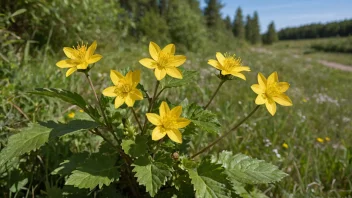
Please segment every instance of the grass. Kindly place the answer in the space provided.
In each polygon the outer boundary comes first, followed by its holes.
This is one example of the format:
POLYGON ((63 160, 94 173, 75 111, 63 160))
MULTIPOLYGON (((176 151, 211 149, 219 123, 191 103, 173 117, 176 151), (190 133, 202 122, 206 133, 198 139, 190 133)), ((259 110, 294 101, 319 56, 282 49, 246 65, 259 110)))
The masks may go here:
MULTIPOLYGON (((279 107, 276 115, 272 117, 263 106, 258 112, 235 133, 215 147, 210 151, 215 153, 224 150, 231 150, 236 153, 241 152, 256 158, 265 160, 277 165, 290 176, 276 184, 259 186, 270 197, 345 197, 352 194, 352 148, 350 144, 352 140, 352 106, 350 102, 352 91, 350 84, 352 77, 352 73, 337 70, 325 67, 318 63, 321 57, 320 53, 306 54, 304 52, 311 41, 284 41, 269 47, 264 47, 260 50, 247 48, 237 49, 230 51, 241 57, 245 64, 251 67, 252 72, 246 73, 247 81, 237 79, 225 83, 208 109, 216 112, 221 123, 224 131, 241 119, 255 107, 254 100, 256 96, 249 87, 256 82, 257 72, 262 72, 266 76, 276 70, 279 74, 279 79, 290 83, 291 87, 287 93, 293 101, 293 107, 279 107), (324 143, 318 142, 316 138, 324 138, 324 143), (283 142, 289 144, 287 149, 282 146, 283 142), (330 140, 326 141, 327 136, 330 140)), ((63 88, 83 93, 93 99, 82 74, 75 74, 69 78, 64 78, 64 71, 55 66, 55 62, 64 57, 63 52, 43 54, 39 51, 35 59, 28 63, 25 70, 18 70, 15 81, 22 89, 18 92, 25 97, 24 92, 36 87, 52 87, 63 88), (46 62, 41 62, 44 58, 46 62)), ((148 57, 147 44, 122 45, 118 43, 98 44, 97 52, 105 56, 95 67, 92 77, 98 91, 111 84, 108 73, 110 69, 138 68, 142 70, 142 81, 145 85, 146 90, 151 91, 155 80, 151 71, 141 66, 138 62, 139 58, 148 57)), ((206 63, 209 58, 215 58, 215 52, 221 49, 210 48, 208 52, 203 54, 187 53, 188 60, 183 68, 200 71, 200 76, 189 87, 169 90, 160 95, 162 99, 168 98, 171 102, 176 104, 188 98, 189 102, 195 102, 205 105, 220 81, 216 76, 217 71, 206 63)), ((40 119, 56 118, 61 119, 68 113, 64 111, 68 107, 55 101, 38 98, 29 98, 34 102, 28 103, 31 107, 25 110, 30 116, 44 114, 35 118, 40 119)), ((332 55, 321 55, 327 60, 331 56, 331 60, 338 60, 345 64, 350 63, 349 55, 345 54, 332 55)), ((214 138, 203 134, 198 134, 206 142, 214 138)), ((193 145, 190 151, 195 152, 201 145, 193 145)), ((21 103, 24 99, 19 96, 15 102, 21 103)))

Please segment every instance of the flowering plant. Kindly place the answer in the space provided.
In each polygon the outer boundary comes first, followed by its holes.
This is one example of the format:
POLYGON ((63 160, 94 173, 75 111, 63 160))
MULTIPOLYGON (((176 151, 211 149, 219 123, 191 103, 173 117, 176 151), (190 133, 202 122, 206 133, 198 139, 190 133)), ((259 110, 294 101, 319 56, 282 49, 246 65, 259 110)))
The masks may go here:
POLYGON ((148 196, 179 197, 241 197, 259 196, 260 192, 247 189, 247 185, 273 183, 282 179, 287 175, 272 164, 241 154, 234 154, 227 150, 215 155, 207 152, 215 145, 234 131, 245 122, 264 104, 272 117, 276 112, 276 103, 285 106, 292 106, 292 101, 285 93, 289 87, 288 83, 278 81, 278 75, 275 71, 266 79, 263 74, 258 73, 258 84, 252 85, 251 89, 259 96, 255 99, 256 107, 237 124, 225 132, 220 132, 220 124, 215 115, 207 109, 223 84, 235 77, 246 80, 245 73, 250 71, 249 66, 243 66, 240 58, 226 54, 216 53, 217 60, 213 59, 209 60, 209 64, 219 70, 220 83, 208 103, 204 106, 194 103, 173 104, 172 99, 162 95, 164 90, 175 87, 185 86, 193 79, 197 72, 179 69, 186 60, 186 56, 175 55, 176 47, 172 43, 161 49, 156 43, 150 42, 149 47, 150 58, 144 58, 139 61, 141 65, 153 70, 156 79, 155 87, 152 92, 146 90, 139 82, 143 76, 139 70, 129 71, 125 74, 115 70, 110 70, 110 77, 113 85, 101 90, 102 95, 97 94, 89 74, 93 68, 92 64, 97 63, 103 56, 94 53, 97 47, 95 40, 89 48, 85 45, 80 45, 76 48, 63 48, 64 52, 68 59, 57 62, 57 66, 61 68, 68 68, 66 78, 76 71, 83 73, 94 94, 95 105, 88 103, 86 99, 77 93, 55 88, 39 88, 31 93, 60 99, 80 108, 85 116, 75 118, 75 113, 68 115, 71 119, 68 123, 45 122, 32 124, 19 133, 10 137, 8 146, 0 152, 0 166, 11 166, 11 159, 40 148, 48 142, 77 131, 86 131, 101 138, 99 151, 88 153, 78 153, 63 162, 50 174, 59 175, 65 185, 97 192, 111 187, 122 196, 144 197, 148 196), (198 151, 190 153, 188 146, 199 131, 214 132, 222 135, 198 151))

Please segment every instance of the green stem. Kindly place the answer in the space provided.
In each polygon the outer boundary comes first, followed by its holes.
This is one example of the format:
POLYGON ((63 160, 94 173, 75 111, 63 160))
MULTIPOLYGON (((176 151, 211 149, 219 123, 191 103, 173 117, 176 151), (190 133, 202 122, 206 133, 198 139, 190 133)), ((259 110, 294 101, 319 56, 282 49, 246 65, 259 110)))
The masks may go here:
MULTIPOLYGON (((154 93, 150 104, 149 105, 147 113, 149 113, 151 111, 156 100, 157 92, 160 82, 161 81, 157 81, 157 82, 154 89, 154 93)), ((146 131, 147 121, 148 123, 147 117, 145 114, 144 124, 142 130, 142 134, 146 131)))
POLYGON ((221 87, 224 83, 225 82, 227 81, 225 80, 221 80, 221 81, 218 86, 214 93, 213 94, 210 100, 206 105, 204 108, 205 109, 209 108, 207 107, 209 106, 216 95, 221 87))
POLYGON ((260 106, 258 105, 251 111, 252 112, 248 115, 238 123, 232 128, 225 133, 217 139, 199 151, 195 154, 191 156, 191 159, 195 158, 197 156, 206 151, 210 148, 216 144, 229 134, 234 131, 240 126, 249 118, 257 111, 260 106))
POLYGON ((137 121, 139 128, 141 131, 142 133, 143 129, 142 126, 139 120, 135 111, 133 107, 131 107, 131 109, 136 121, 137 121))

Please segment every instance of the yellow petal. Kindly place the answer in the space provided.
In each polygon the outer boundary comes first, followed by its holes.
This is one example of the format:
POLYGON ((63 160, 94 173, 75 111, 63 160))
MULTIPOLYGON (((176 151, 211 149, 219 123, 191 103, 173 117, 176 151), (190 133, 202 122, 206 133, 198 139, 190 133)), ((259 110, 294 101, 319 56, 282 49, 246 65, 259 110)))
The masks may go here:
POLYGON ((165 130, 161 127, 157 126, 152 132, 152 140, 156 141, 161 139, 166 135, 166 131, 163 131, 165 130))
POLYGON ((186 56, 182 55, 176 55, 171 63, 172 63, 172 66, 177 67, 178 67, 185 63, 186 59, 186 56))
POLYGON ((118 97, 115 98, 115 108, 119 108, 120 106, 124 104, 125 101, 124 98, 118 96, 118 97))
POLYGON ((267 82, 269 84, 270 84, 278 82, 278 76, 277 72, 274 72, 268 77, 267 82))
POLYGON ((221 70, 221 74, 223 75, 227 75, 232 73, 226 70, 221 70))
POLYGON ((118 85, 121 78, 122 80, 124 77, 122 74, 115 70, 111 70, 110 73, 110 77, 114 85, 118 85))
MULTIPOLYGON (((85 59, 87 60, 91 58, 91 57, 94 53, 97 47, 97 43, 95 40, 88 49, 85 55, 85 59)), ((101 59, 100 57, 99 61, 101 59)), ((96 62, 99 60, 95 61, 96 62)))
POLYGON ((64 47, 63 50, 66 56, 71 59, 76 59, 80 58, 78 56, 79 52, 76 50, 72 48, 68 47, 64 47))
POLYGON ((126 103, 128 107, 133 107, 135 102, 135 101, 131 96, 131 94, 127 94, 127 96, 125 98, 125 103, 126 103))
POLYGON ((84 69, 82 70, 87 69, 88 65, 88 63, 84 62, 80 63, 78 66, 77 64, 77 69, 84 69))
POLYGON ((273 100, 269 99, 267 100, 266 100, 265 104, 267 109, 272 116, 274 116, 276 112, 276 104, 273 100))
POLYGON ((161 69, 155 68, 155 71, 154 72, 157 79, 158 80, 160 81, 161 80, 165 77, 166 73, 166 70, 165 69, 161 69))
POLYGON ((154 113, 146 113, 147 118, 152 124, 157 126, 162 125, 161 119, 160 116, 154 113))
POLYGON ((173 44, 169 44, 163 48, 162 51, 166 53, 170 53, 168 54, 174 55, 175 53, 175 45, 173 44))
MULTIPOLYGON (((154 42, 150 42, 149 45, 149 52, 152 58, 156 61, 158 60, 159 54, 161 50, 159 46, 155 43, 154 42)), ((142 62, 141 64, 143 65, 142 62)))
POLYGON ((263 98, 262 95, 258 95, 256 98, 255 102, 257 105, 261 105, 265 103, 266 101, 267 100, 263 98))
POLYGON ((289 88, 290 84, 289 86, 289 83, 285 82, 280 82, 277 84, 280 92, 286 92, 289 88))
POLYGON ((116 87, 115 86, 112 86, 105 88, 102 93, 104 96, 112 97, 116 97, 117 96, 115 92, 116 87))
POLYGON ((247 71, 251 71, 249 67, 245 66, 241 66, 237 67, 234 67, 232 71, 237 72, 247 71))
POLYGON ((191 123, 191 121, 185 118, 179 118, 176 120, 175 127, 176 128, 183 128, 187 126, 191 123))
POLYGON ((176 67, 172 67, 170 68, 166 68, 166 73, 172 77, 179 79, 182 79, 183 78, 182 75, 181 71, 177 68, 176 67))
POLYGON ((57 66, 60 68, 68 68, 73 67, 77 65, 76 62, 70 59, 65 59, 67 60, 62 60, 56 63, 56 67, 57 66))
POLYGON ((231 72, 231 76, 232 75, 236 77, 240 78, 244 80, 246 80, 246 76, 245 78, 244 74, 235 72, 231 72))
POLYGON ((140 90, 136 89, 134 89, 130 92, 129 93, 130 97, 135 100, 142 100, 143 98, 143 96, 140 90))
POLYGON ((68 70, 66 73, 66 77, 70 76, 71 74, 77 70, 77 67, 73 67, 69 69, 68 70))
POLYGON ((164 117, 168 115, 170 111, 170 109, 167 103, 163 101, 160 106, 159 109, 159 111, 160 117, 164 117))
POLYGON ((128 84, 133 85, 133 73, 134 72, 130 71, 126 74, 125 79, 126 80, 128 84))
POLYGON ((134 86, 137 86, 139 84, 140 80, 140 70, 136 70, 132 72, 132 82, 134 86))
POLYGON ((209 59, 208 62, 208 64, 216 68, 217 69, 221 70, 221 66, 218 61, 213 59, 209 59))
POLYGON ((260 87, 264 90, 266 89, 267 80, 266 79, 262 73, 258 73, 257 79, 258 77, 258 83, 260 87))
POLYGON ((260 84, 253 84, 251 87, 251 88, 256 94, 260 94, 264 93, 264 89, 263 91, 260 86, 258 85, 260 84))
POLYGON ((169 138, 173 141, 177 143, 180 143, 181 145, 182 141, 182 136, 179 130, 177 129, 173 129, 171 130, 167 130, 166 132, 169 138))
POLYGON ((293 105, 291 100, 288 96, 284 94, 279 94, 281 95, 275 96, 274 95, 273 100, 279 104, 283 106, 291 106, 293 105))
POLYGON ((180 116, 182 112, 182 106, 177 106, 173 108, 173 110, 172 108, 170 112, 171 116, 176 117, 176 118, 180 117, 180 116))
POLYGON ((99 54, 95 54, 91 56, 87 61, 88 64, 92 64, 98 62, 102 57, 103 56, 99 54))
POLYGON ((221 65, 225 65, 224 64, 225 57, 219 52, 217 52, 216 55, 216 57, 218 61, 221 65))
POLYGON ((144 66, 150 69, 153 69, 157 66, 157 62, 155 60, 148 58, 144 58, 140 60, 139 63, 144 66))

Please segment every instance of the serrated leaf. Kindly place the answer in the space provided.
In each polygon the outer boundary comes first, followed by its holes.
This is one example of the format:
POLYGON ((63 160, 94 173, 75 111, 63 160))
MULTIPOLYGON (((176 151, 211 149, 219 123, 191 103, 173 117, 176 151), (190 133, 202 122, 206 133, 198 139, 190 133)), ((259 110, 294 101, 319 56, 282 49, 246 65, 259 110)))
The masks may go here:
POLYGON ((132 157, 139 157, 143 155, 147 152, 148 147, 147 142, 147 137, 145 136, 137 135, 135 140, 123 140, 121 145, 123 149, 125 152, 126 153, 132 157))
POLYGON ((75 170, 72 173, 67 180, 65 185, 72 185, 78 188, 87 188, 91 190, 97 186, 101 189, 103 185, 109 186, 113 181, 118 181, 120 174, 115 166, 116 158, 100 154, 101 153, 96 153, 91 156, 87 161, 75 170))
POLYGON ((278 181, 287 176, 287 174, 280 170, 275 166, 262 160, 254 159, 248 156, 241 154, 233 155, 232 152, 226 151, 222 151, 218 157, 213 156, 213 162, 220 164, 225 168, 226 172, 230 179, 243 183, 250 184, 261 184, 270 183, 278 181))
POLYGON ((167 88, 178 87, 182 86, 187 85, 192 82, 195 82, 196 75, 199 73, 197 71, 183 70, 182 73, 183 78, 182 79, 178 79, 170 77, 171 76, 167 76, 160 82, 162 87, 163 88, 167 88))
POLYGON ((211 163, 207 160, 204 160, 197 169, 188 169, 189 176, 196 192, 196 197, 207 198, 226 198, 230 196, 231 192, 228 182, 224 173, 224 169, 220 165, 211 163))
POLYGON ((25 153, 38 149, 42 146, 47 142, 57 137, 73 132, 81 130, 93 128, 99 125, 92 121, 82 120, 74 120, 66 124, 51 122, 37 124, 37 123, 32 124, 28 127, 23 129, 21 132, 11 136, 8 141, 8 145, 1 151, 0 156, 0 166, 2 166, 6 163, 13 158, 18 157, 25 153))
POLYGON ((79 107, 92 117, 94 120, 99 121, 100 116, 98 111, 90 105, 86 103, 82 96, 77 93, 72 92, 67 90, 52 88, 35 88, 36 91, 32 91, 28 93, 46 96, 51 97, 58 98, 73 105, 75 105, 79 107))
POLYGON ((53 171, 52 172, 51 174, 56 175, 54 174, 64 175, 68 175, 84 162, 88 157, 89 153, 85 152, 83 153, 79 153, 72 155, 68 160, 64 160, 61 164, 60 162, 60 166, 53 171))
POLYGON ((142 185, 146 186, 147 193, 148 191, 150 195, 150 196, 154 197, 162 185, 164 185, 167 180, 168 179, 166 178, 171 176, 171 166, 170 168, 167 164, 161 163, 163 162, 153 161, 150 157, 146 156, 144 156, 137 159, 132 166, 134 166, 133 170, 136 174, 135 175, 139 184, 142 185))
POLYGON ((183 116, 191 120, 194 125, 202 130, 207 131, 207 132, 217 134, 220 130, 220 124, 215 114, 208 110, 204 110, 203 107, 196 105, 198 104, 193 103, 192 104, 185 107, 183 111, 183 116))

